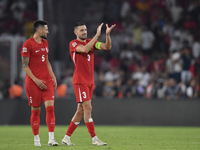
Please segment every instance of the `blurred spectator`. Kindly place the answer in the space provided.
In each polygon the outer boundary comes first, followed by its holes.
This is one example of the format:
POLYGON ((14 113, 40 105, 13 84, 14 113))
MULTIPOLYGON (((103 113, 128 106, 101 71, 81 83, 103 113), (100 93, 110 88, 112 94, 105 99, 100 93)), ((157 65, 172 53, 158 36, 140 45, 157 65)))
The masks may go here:
POLYGON ((179 95, 185 97, 186 92, 186 88, 187 88, 185 84, 181 82, 180 81, 177 85, 180 87, 181 91, 181 95, 179 95))
POLYGON ((133 96, 132 94, 132 90, 133 84, 134 83, 132 79, 129 79, 126 83, 123 88, 124 90, 124 97, 128 97, 129 98, 133 96))
POLYGON ((176 29, 174 32, 174 37, 178 37, 180 42, 184 42, 182 41, 187 40, 187 35, 188 35, 186 31, 188 30, 185 30, 183 26, 182 25, 177 28, 176 29))
POLYGON ((121 63, 118 55, 116 54, 115 54, 111 57, 113 58, 110 58, 109 62, 112 67, 114 67, 119 68, 121 63))
POLYGON ((2 24, 2 26, 4 30, 2 32, 6 34, 16 34, 18 31, 19 24, 17 20, 13 18, 14 17, 10 14, 12 13, 7 13, 6 16, 7 17, 6 22, 5 20, 2 24))
POLYGON ((175 99, 175 100, 179 98, 182 93, 181 90, 180 86, 177 85, 175 80, 172 78, 171 79, 170 77, 168 86, 165 92, 166 99, 169 100, 175 99))
POLYGON ((194 30, 197 28, 196 24, 192 18, 188 13, 186 16, 186 21, 185 19, 184 25, 185 29, 189 29, 194 30))
POLYGON ((151 83, 147 86, 146 91, 146 98, 157 98, 157 93, 158 87, 155 81, 153 81, 153 80, 149 82, 151 83))
POLYGON ((136 22, 134 25, 133 31, 132 32, 133 36, 131 37, 133 37, 133 41, 135 46, 141 45, 141 36, 142 30, 140 22, 136 22))
POLYGON ((120 12, 120 16, 123 21, 128 15, 131 10, 131 7, 128 1, 124 0, 122 0, 121 8, 120 12))
POLYGON ((194 0, 190 1, 189 0, 189 5, 187 10, 189 11, 187 12, 192 12, 197 6, 198 5, 198 1, 194 0))
POLYGON ((145 12, 149 11, 150 7, 147 1, 148 0, 139 0, 136 4, 136 8, 140 10, 145 12))
POLYGON ((171 16, 174 24, 175 23, 176 25, 176 22, 177 24, 180 19, 181 15, 183 12, 183 8, 179 5, 177 1, 175 1, 174 6, 173 4, 170 8, 171 16))
POLYGON ((145 88, 140 84, 140 80, 134 80, 134 86, 132 88, 132 95, 138 97, 144 97, 145 95, 145 88))
POLYGON ((177 0, 165 0, 166 5, 169 10, 172 6, 176 5, 175 4, 175 1, 177 0))
POLYGON ((191 63, 192 65, 193 58, 191 54, 189 49, 186 47, 182 49, 183 53, 181 58, 183 63, 183 68, 181 74, 181 81, 185 84, 189 84, 190 80, 192 79, 192 75, 190 71, 191 63))
POLYGON ((123 95, 121 81, 122 83, 121 79, 116 79, 118 80, 115 80, 112 88, 112 92, 111 92, 113 96, 114 97, 123 98, 123 95))
POLYGON ((5 1, 1 0, 0 3, 0 20, 3 19, 5 14, 4 13, 4 12, 6 8, 6 1, 4 0, 5 1))
POLYGON ((102 97, 103 96, 104 84, 105 84, 104 79, 104 73, 101 69, 100 71, 99 69, 98 76, 97 78, 99 78, 95 80, 95 81, 94 96, 98 97, 102 97))
POLYGON ((151 78, 151 76, 149 72, 147 72, 147 66, 145 65, 144 65, 139 68, 138 66, 137 69, 132 75, 132 79, 134 80, 138 80, 138 84, 146 88, 148 85, 151 78))
POLYGON ((171 39, 170 44, 169 50, 172 52, 173 51, 178 51, 182 48, 182 44, 179 37, 175 37, 171 39))
POLYGON ((169 80, 167 79, 166 78, 162 85, 158 88, 157 93, 157 98, 161 99, 164 98, 165 98, 165 94, 166 90, 167 89, 169 84, 169 80))
POLYGON ((116 80, 120 78, 120 75, 117 68, 115 66, 111 66, 110 69, 110 71, 107 71, 105 74, 104 78, 105 82, 114 82, 112 81, 116 80))
POLYGON ((143 26, 142 28, 141 39, 141 45, 143 53, 148 56, 151 56, 153 48, 153 44, 155 39, 153 32, 150 30, 149 29, 147 26, 143 26))
POLYGON ((104 71, 108 71, 110 69, 111 65, 107 59, 103 57, 102 56, 102 61, 100 63, 100 70, 104 71))
POLYGON ((131 60, 133 57, 133 50, 131 50, 130 45, 126 44, 126 46, 124 43, 124 47, 121 48, 123 48, 120 54, 120 58, 121 60, 126 59, 131 60))
POLYGON ((167 20, 164 25, 162 29, 164 34, 165 34, 165 42, 168 46, 170 42, 170 39, 172 39, 174 30, 174 27, 171 21, 169 20, 167 20))
POLYGON ((106 12, 107 12, 105 16, 106 16, 108 23, 115 21, 119 19, 120 5, 119 1, 111 0, 107 3, 106 7, 107 6, 106 12))
POLYGON ((200 58, 200 42, 198 37, 194 37, 194 43, 192 45, 192 49, 193 57, 196 59, 200 58))
POLYGON ((182 81, 181 80, 181 76, 182 66, 183 62, 182 61, 180 52, 175 52, 173 53, 171 59, 172 57, 172 61, 174 69, 173 78, 178 82, 182 81))
POLYGON ((199 89, 199 85, 198 85, 196 80, 194 78, 192 81, 191 79, 190 85, 187 89, 186 93, 188 98, 197 98, 199 89))
POLYGON ((21 0, 14 0, 14 1, 11 6, 10 9, 13 13, 13 17, 21 23, 23 18, 24 11, 26 8, 26 3, 25 3, 21 0))
POLYGON ((113 92, 113 88, 114 82, 112 81, 108 82, 105 82, 105 84, 103 88, 103 95, 102 93, 103 97, 107 97, 110 98, 114 96, 115 94, 114 90, 113 92))
POLYGON ((25 18, 25 22, 23 27, 24 33, 27 38, 29 38, 33 36, 33 30, 32 29, 34 21, 30 20, 30 18, 25 18))

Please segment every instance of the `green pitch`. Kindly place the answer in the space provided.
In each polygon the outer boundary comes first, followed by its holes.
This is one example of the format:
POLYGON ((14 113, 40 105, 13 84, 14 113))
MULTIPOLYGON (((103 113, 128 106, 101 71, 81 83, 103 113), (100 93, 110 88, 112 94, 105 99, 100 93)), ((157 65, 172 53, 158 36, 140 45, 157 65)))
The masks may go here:
POLYGON ((40 126, 40 136, 42 147, 33 147, 33 138, 32 131, 30 126, 0 126, 0 150, 40 150, 38 149, 45 150, 100 150, 200 150, 200 127, 153 127, 141 126, 143 127, 135 126, 96 126, 96 132, 99 138, 108 144, 105 146, 91 146, 91 139, 86 127, 83 125, 79 126, 72 136, 71 140, 76 146, 64 146, 60 144, 62 139, 66 132, 68 126, 59 126, 57 125, 55 129, 55 139, 60 145, 56 147, 51 147, 47 146, 48 138, 48 131, 46 126, 40 126))

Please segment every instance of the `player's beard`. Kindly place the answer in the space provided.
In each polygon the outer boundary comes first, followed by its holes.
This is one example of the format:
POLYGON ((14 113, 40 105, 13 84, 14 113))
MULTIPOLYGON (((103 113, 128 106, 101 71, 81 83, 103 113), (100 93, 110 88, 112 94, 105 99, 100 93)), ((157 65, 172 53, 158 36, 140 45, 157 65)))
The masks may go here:
POLYGON ((47 39, 47 37, 45 36, 41 36, 43 35, 39 36, 43 39, 47 39))
POLYGON ((82 40, 86 40, 87 38, 87 34, 83 34, 82 37, 78 37, 82 40), (86 35, 85 37, 83 36, 86 35))
POLYGON ((47 34, 45 35, 46 34, 42 34, 40 37, 43 39, 47 39, 47 34))

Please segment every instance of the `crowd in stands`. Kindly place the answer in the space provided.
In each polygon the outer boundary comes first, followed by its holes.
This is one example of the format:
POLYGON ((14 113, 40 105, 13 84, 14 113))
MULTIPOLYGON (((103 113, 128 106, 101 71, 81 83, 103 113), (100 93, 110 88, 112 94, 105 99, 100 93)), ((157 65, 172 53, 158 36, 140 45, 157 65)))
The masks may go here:
MULTIPOLYGON (((130 98, 135 97, 152 98, 172 100, 178 99, 199 98, 200 94, 199 86, 200 82, 200 0, 123 0, 102 0, 103 11, 99 12, 101 17, 101 22, 117 25, 111 33, 112 45, 111 51, 95 51, 94 66, 95 82, 94 97, 104 97, 111 98, 115 97, 122 98, 130 98)), ((14 2, 3 0, 0 3, 0 30, 0 34, 23 34, 27 37, 30 37, 32 32, 32 23, 36 18, 35 14, 37 8, 36 1, 14 0, 14 2)), ((73 95, 72 74, 73 76, 73 64, 70 60, 61 81, 58 81, 58 88, 56 92, 57 97, 63 97, 68 98, 73 95)), ((105 33, 101 34, 100 41, 105 41, 105 33)), ((97 0, 93 3, 99 3, 97 0)))
POLYGON ((28 39, 28 37, 32 36, 32 30, 33 20, 34 22, 37 18, 37 0, 1 0, 0 3, 0 35, 3 36, 10 35, 14 35, 18 34, 21 35, 25 35, 28 39))

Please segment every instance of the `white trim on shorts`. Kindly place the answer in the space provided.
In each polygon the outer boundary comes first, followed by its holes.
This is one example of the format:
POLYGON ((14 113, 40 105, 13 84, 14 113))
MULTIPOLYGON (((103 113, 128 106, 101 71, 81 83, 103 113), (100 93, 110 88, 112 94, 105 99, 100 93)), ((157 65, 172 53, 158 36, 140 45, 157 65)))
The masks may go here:
POLYGON ((82 102, 81 91, 80 90, 80 86, 79 88, 79 92, 80 102, 82 102))

